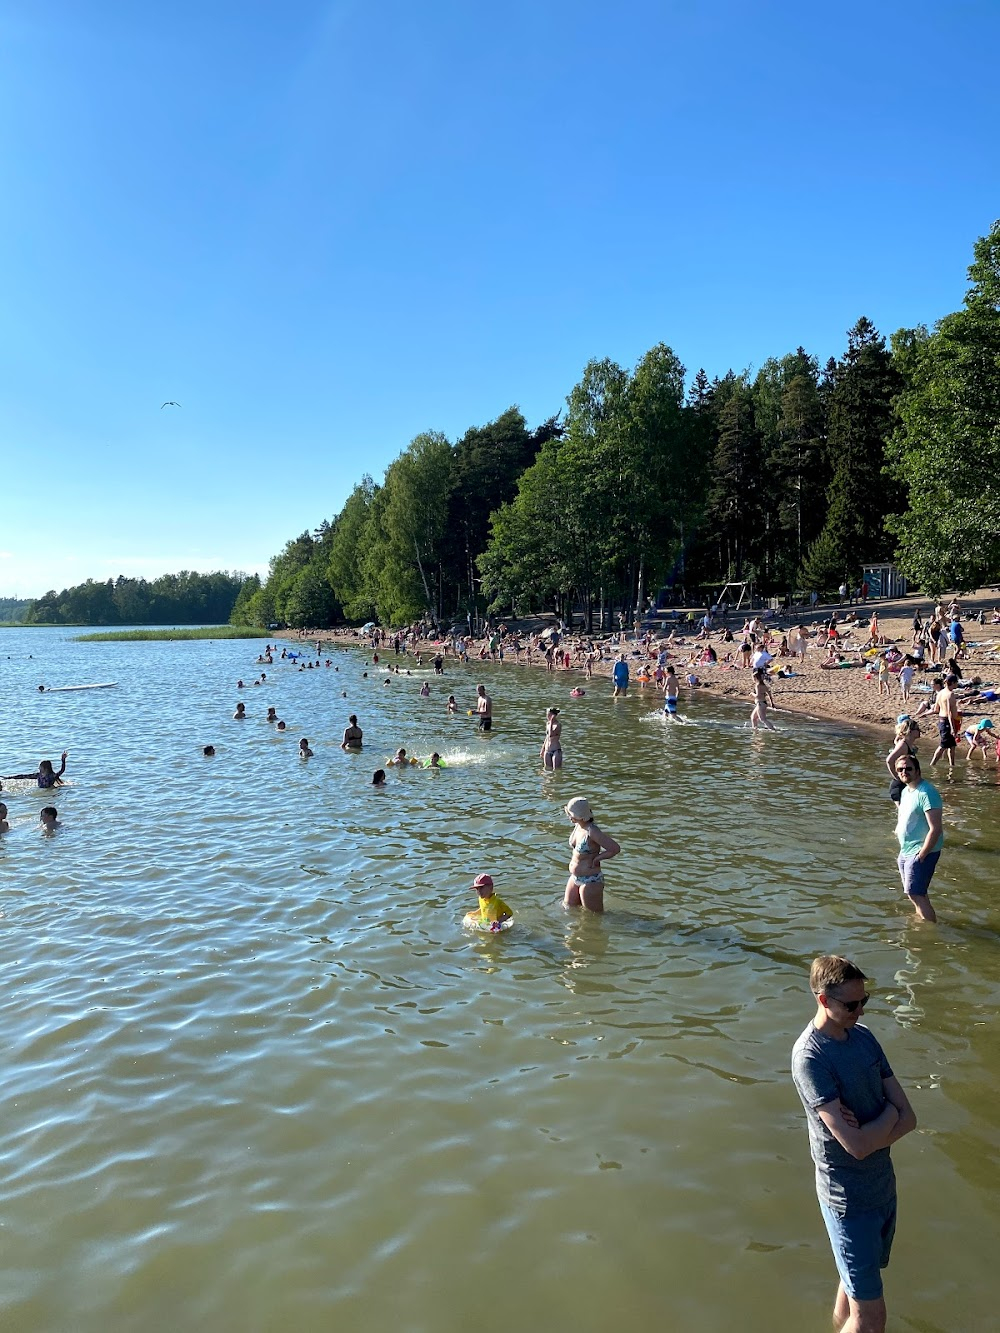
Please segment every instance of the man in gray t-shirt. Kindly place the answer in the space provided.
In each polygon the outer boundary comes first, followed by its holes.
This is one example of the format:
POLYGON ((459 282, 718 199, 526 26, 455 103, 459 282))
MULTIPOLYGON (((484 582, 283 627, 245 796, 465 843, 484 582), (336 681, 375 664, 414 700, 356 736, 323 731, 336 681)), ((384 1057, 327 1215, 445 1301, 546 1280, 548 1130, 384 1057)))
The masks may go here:
POLYGON ((807 1113, 811 1154, 816 1168, 816 1190, 840 1277, 834 1312, 834 1324, 845 1333, 883 1333, 886 1317, 880 1270, 887 1265, 895 1227, 896 1191, 889 1146, 914 1128, 917 1120, 877 1040, 859 1021, 867 1001, 864 973, 848 960, 834 955, 814 959, 809 981, 817 1002, 817 1014, 795 1043, 792 1054, 792 1078, 807 1113))

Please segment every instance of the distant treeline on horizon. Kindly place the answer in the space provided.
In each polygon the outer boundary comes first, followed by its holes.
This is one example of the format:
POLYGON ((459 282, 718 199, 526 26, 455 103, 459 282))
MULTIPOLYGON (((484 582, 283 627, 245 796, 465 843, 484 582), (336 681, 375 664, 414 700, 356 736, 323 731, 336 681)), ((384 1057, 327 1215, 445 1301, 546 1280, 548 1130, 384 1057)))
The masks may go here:
POLYGON ((31 604, 30 599, 21 599, 3 596, 0 600, 0 623, 20 623, 31 604))
POLYGON ((976 242, 963 308, 929 328, 900 329, 887 341, 865 317, 848 332, 846 352, 822 366, 803 348, 712 380, 700 369, 690 382, 674 351, 661 342, 628 371, 610 360, 591 361, 566 399, 567 411, 530 430, 517 406, 452 442, 438 432, 420 433, 388 468, 381 485, 364 475, 334 519, 293 539, 271 561, 268 579, 247 578, 232 612, 233 623, 323 627, 342 619, 400 625, 430 613, 443 623, 486 611, 499 616, 582 607, 589 623, 597 606, 632 613, 654 598, 718 592, 727 581, 751 581, 758 594, 803 596, 860 584, 863 565, 892 562, 927 593, 975 588, 1000 576, 1000 227, 976 242))
POLYGON ((49 591, 41 598, 22 604, 25 609, 18 619, 25 624, 57 624, 90 626, 200 624, 226 624, 247 577, 241 573, 217 572, 205 574, 183 571, 177 574, 166 574, 151 581, 122 576, 102 582, 91 580, 59 592, 49 591))

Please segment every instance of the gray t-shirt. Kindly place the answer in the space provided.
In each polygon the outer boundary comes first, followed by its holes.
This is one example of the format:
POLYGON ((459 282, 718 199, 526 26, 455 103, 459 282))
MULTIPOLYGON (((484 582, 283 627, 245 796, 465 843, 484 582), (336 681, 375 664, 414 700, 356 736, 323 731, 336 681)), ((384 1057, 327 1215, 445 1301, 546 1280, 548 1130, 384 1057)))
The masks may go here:
POLYGON ((819 1199, 835 1208, 856 1211, 886 1207, 895 1199, 895 1179, 888 1147, 876 1151, 861 1161, 851 1156, 835 1138, 816 1112, 818 1107, 838 1098, 854 1113, 860 1126, 878 1117, 886 1103, 882 1080, 894 1076, 880 1045, 867 1027, 857 1023, 842 1042, 822 1034, 811 1021, 793 1046, 791 1067, 794 1084, 807 1113, 811 1154, 816 1167, 816 1186, 819 1199))

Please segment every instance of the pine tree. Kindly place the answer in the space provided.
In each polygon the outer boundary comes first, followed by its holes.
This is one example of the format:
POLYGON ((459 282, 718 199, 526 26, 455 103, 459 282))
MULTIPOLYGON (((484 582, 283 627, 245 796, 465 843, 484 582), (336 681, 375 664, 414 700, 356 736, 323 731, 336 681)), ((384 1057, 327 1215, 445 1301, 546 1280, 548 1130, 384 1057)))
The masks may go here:
POLYGON ((848 350, 828 375, 826 392, 829 409, 828 446, 832 475, 827 492, 828 510, 822 531, 823 548, 840 570, 838 578, 856 581, 864 562, 887 560, 893 544, 886 531, 886 517, 899 507, 900 487, 886 472, 886 442, 893 428, 893 401, 902 383, 882 336, 864 316, 848 333, 848 350))

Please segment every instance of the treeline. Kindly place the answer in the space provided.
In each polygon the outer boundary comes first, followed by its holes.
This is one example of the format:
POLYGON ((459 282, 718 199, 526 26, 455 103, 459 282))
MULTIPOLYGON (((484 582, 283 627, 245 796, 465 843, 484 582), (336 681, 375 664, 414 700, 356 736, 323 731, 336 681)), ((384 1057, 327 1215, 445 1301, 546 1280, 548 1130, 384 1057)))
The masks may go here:
POLYGON ((849 331, 845 353, 822 366, 802 347, 760 367, 711 379, 700 369, 691 380, 670 346, 656 345, 630 371, 609 360, 590 362, 568 397, 566 412, 531 431, 516 406, 453 443, 439 433, 419 434, 387 470, 381 485, 364 476, 336 518, 294 539, 272 560, 267 580, 246 580, 232 615, 240 623, 324 626, 341 617, 398 624, 429 614, 441 622, 486 610, 521 614, 544 607, 634 611, 663 589, 673 596, 720 588, 727 580, 751 581, 759 594, 827 593, 843 581, 856 587, 864 565, 892 560, 929 593, 996 579, 1000 564, 1000 225, 977 242, 964 307, 932 328, 901 330, 888 342, 865 317, 849 331))
POLYGON ((183 571, 177 574, 168 574, 151 581, 124 577, 104 582, 87 581, 59 592, 53 590, 29 604, 23 618, 29 624, 63 624, 97 626, 189 624, 226 624, 247 580, 242 573, 217 572, 206 574, 183 571))
POLYGON ((25 600, 14 598, 0 598, 0 623, 18 623, 22 621, 30 605, 30 600, 25 600))

